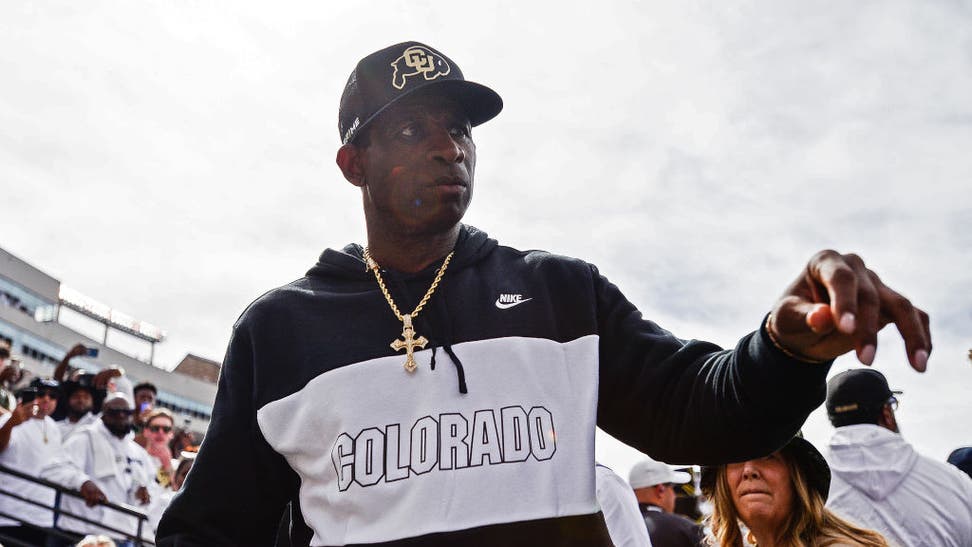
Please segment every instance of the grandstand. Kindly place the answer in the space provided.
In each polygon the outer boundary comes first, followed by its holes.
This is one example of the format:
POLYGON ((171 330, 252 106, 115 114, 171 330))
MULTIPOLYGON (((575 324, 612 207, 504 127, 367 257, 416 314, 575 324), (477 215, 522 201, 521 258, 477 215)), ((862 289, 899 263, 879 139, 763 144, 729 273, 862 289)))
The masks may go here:
POLYGON ((110 365, 122 366, 133 383, 150 382, 158 387, 157 406, 168 408, 176 414, 178 422, 188 423, 188 430, 202 434, 208 426, 216 390, 214 370, 219 364, 189 354, 184 361, 194 366, 181 366, 170 372, 153 365, 155 344, 164 342, 165 333, 162 329, 124 314, 61 284, 58 280, 0 248, 0 339, 7 341, 26 369, 39 376, 49 376, 68 350, 77 343, 100 350, 97 358, 76 357, 70 364, 95 372, 110 365), (207 374, 198 373, 202 369, 209 369, 207 374))

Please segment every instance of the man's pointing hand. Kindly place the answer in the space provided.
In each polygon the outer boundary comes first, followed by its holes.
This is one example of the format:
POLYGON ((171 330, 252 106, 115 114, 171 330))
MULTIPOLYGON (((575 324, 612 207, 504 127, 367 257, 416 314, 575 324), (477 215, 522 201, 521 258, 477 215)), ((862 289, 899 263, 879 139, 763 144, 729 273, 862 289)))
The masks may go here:
POLYGON ((862 363, 869 365, 873 362, 877 344, 877 332, 889 323, 894 323, 904 340, 909 362, 916 371, 924 372, 932 348, 928 315, 900 294, 885 285, 877 275, 866 267, 862 259, 854 254, 840 254, 832 250, 824 250, 811 257, 805 270, 787 289, 770 314, 766 327, 771 337, 784 350, 806 360, 824 361, 832 359, 853 349, 862 363))

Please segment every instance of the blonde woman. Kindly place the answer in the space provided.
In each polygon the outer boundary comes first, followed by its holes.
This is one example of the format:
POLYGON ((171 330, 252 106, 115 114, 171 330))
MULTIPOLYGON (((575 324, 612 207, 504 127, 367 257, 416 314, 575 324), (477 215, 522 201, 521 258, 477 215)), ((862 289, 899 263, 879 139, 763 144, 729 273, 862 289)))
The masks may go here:
POLYGON ((888 543, 879 533, 859 527, 839 517, 824 506, 830 486, 830 469, 820 452, 806 440, 796 437, 781 449, 766 457, 733 464, 703 468, 702 490, 711 499, 714 509, 709 521, 712 536, 709 543, 722 547, 743 547, 744 537, 740 522, 748 529, 745 540, 759 547, 887 547, 888 543))

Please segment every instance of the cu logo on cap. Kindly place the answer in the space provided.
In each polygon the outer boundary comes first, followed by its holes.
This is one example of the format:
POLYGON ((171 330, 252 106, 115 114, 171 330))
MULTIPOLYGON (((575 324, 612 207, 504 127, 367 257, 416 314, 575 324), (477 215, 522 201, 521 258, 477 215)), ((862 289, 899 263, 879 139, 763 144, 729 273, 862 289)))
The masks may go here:
POLYGON ((451 68, 448 63, 440 56, 428 49, 420 46, 413 46, 406 49, 401 57, 397 58, 391 65, 394 69, 392 85, 397 89, 401 90, 405 85, 408 77, 422 75, 425 80, 433 80, 440 76, 449 75, 451 68))

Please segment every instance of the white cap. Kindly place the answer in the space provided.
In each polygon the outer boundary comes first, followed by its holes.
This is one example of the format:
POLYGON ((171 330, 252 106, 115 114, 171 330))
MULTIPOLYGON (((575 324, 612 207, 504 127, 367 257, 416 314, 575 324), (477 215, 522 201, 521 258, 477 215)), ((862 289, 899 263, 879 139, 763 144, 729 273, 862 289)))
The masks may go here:
POLYGON ((129 410, 134 409, 131 397, 130 397, 125 393, 120 391, 116 391, 108 394, 102 402, 102 406, 112 401, 117 400, 123 400, 126 404, 129 410))
POLYGON ((689 473, 678 471, 673 471, 667 464, 648 458, 637 463, 631 470, 629 474, 629 483, 633 489, 638 489, 666 483, 683 484, 690 482, 693 479, 689 473))

